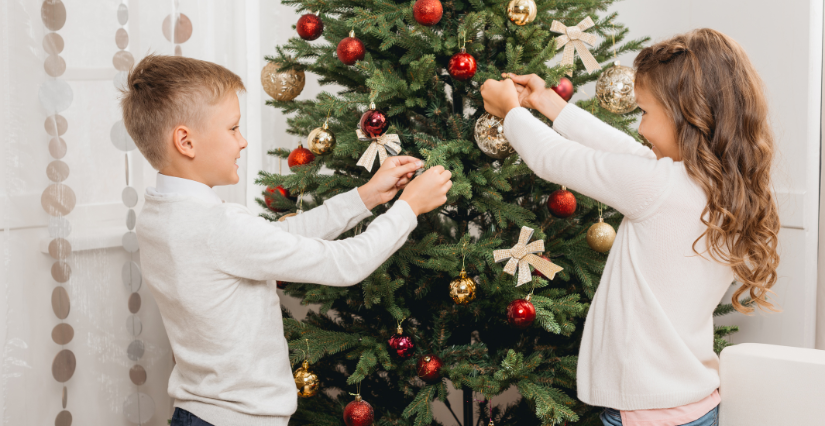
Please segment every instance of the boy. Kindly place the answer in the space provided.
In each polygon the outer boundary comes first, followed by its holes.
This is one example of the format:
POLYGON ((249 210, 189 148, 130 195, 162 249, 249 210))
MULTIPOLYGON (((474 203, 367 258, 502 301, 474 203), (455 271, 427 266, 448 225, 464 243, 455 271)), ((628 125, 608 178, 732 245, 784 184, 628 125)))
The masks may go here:
POLYGON ((143 275, 159 307, 176 361, 167 390, 176 403, 172 426, 229 426, 286 425, 298 402, 283 331, 279 298, 269 279, 349 287, 363 280, 400 247, 417 224, 417 216, 444 204, 450 185, 450 172, 435 166, 410 182, 421 161, 411 157, 390 157, 366 185, 330 199, 320 207, 278 223, 269 223, 239 204, 223 203, 210 187, 238 183, 236 161, 247 144, 239 130, 240 111, 237 93, 245 89, 239 77, 219 65, 183 57, 147 56, 130 73, 121 103, 126 127, 147 160, 159 171, 156 188, 148 188, 137 228, 143 275), (370 215, 371 208, 389 201, 406 185, 399 201, 358 236, 340 241, 330 241, 370 215))

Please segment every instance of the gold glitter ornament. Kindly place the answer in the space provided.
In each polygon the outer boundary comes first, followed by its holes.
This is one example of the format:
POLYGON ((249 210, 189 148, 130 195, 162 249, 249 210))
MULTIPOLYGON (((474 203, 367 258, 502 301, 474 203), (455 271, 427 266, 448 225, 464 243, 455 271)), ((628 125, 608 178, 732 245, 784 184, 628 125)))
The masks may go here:
POLYGON ((278 72, 279 63, 270 62, 262 69, 261 76, 261 83, 266 93, 274 99, 278 101, 290 101, 296 98, 302 91, 305 85, 305 73, 301 70, 289 70, 282 72, 278 72))
POLYGON ((636 102, 634 88, 635 72, 632 68, 620 65, 620 61, 616 61, 613 66, 605 70, 597 80, 595 90, 601 106, 611 112, 618 114, 625 114, 635 110, 638 106, 636 102))
POLYGON ((302 366, 295 371, 294 375, 294 379, 297 389, 298 395, 305 398, 311 397, 317 394, 319 387, 319 380, 316 374, 309 371, 309 365, 308 361, 304 360, 302 366))
POLYGON ((536 18, 537 12, 537 7, 534 0, 511 0, 507 7, 507 15, 511 22, 517 25, 522 26, 531 22, 536 18))
POLYGON ((450 295, 456 304, 465 305, 475 299, 476 295, 476 285, 475 281, 467 277, 466 273, 463 269, 460 274, 460 277, 454 280, 450 284, 450 295))
POLYGON ((594 250, 601 253, 604 253, 610 250, 616 237, 616 233, 612 226, 604 222, 603 218, 600 217, 598 222, 593 224, 587 231, 586 240, 589 246, 594 250))
POLYGON ((499 118, 485 112, 475 123, 474 134, 475 140, 480 150, 490 157, 501 160, 505 159, 516 152, 504 135, 503 128, 503 121, 499 118))
POLYGON ((329 129, 328 123, 326 120, 322 126, 311 131, 308 136, 307 141, 308 148, 316 155, 325 155, 332 152, 336 144, 336 139, 334 134, 329 129))

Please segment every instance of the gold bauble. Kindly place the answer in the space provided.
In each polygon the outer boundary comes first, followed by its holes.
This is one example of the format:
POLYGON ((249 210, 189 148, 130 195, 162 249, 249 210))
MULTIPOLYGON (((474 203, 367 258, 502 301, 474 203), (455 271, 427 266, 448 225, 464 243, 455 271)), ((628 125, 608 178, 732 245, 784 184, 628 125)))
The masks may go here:
POLYGON ((316 374, 309 371, 309 365, 308 361, 304 360, 302 366, 295 371, 294 375, 294 379, 297 389, 298 395, 305 398, 311 397, 317 394, 319 387, 319 380, 316 374))
POLYGON ((602 218, 599 218, 599 222, 593 224, 587 231, 586 240, 589 246, 594 250, 601 253, 604 253, 610 250, 616 237, 616 233, 612 226, 604 222, 602 218))
POLYGON ((289 70, 282 72, 278 72, 279 63, 270 62, 262 69, 261 76, 261 83, 266 93, 270 95, 273 99, 280 101, 291 101, 299 95, 305 86, 305 75, 304 71, 289 70))
POLYGON ((635 71, 631 68, 623 66, 616 60, 613 66, 604 71, 598 79, 596 83, 595 91, 601 106, 609 111, 618 114, 624 114, 635 110, 638 106, 636 102, 634 89, 635 71))
POLYGON ((310 132, 307 141, 308 148, 316 155, 325 155, 331 153, 335 146, 336 142, 335 135, 329 130, 328 123, 325 121, 322 127, 317 128, 310 132))
POLYGON ((531 22, 536 18, 537 12, 537 7, 534 0, 511 0, 507 7, 507 14, 510 21, 517 25, 522 26, 531 22))
POLYGON ((466 276, 466 273, 463 269, 460 274, 460 277, 454 280, 450 284, 450 295, 456 304, 463 305, 467 304, 476 298, 476 283, 471 279, 466 276))
POLYGON ((501 160, 505 159, 515 152, 509 142, 504 135, 503 128, 503 121, 499 118, 485 112, 475 123, 474 135, 478 148, 487 155, 493 158, 501 160))

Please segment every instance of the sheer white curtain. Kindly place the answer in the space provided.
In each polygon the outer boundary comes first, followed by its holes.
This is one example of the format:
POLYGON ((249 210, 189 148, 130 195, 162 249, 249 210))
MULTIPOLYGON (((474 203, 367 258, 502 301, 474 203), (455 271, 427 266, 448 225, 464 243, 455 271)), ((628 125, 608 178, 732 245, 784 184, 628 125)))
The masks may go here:
MULTIPOLYGON (((155 172, 136 149, 126 153, 113 145, 110 130, 121 117, 114 80, 117 74, 112 57, 120 50, 115 38, 121 26, 129 35, 127 48, 137 62, 148 53, 174 54, 176 45, 163 36, 162 23, 171 14, 184 14, 192 22, 192 36, 180 44, 181 55, 217 62, 240 75, 250 91, 241 97, 242 128, 250 144, 241 162, 242 184, 216 190, 226 201, 250 205, 259 192, 251 183, 261 166, 263 150, 276 146, 271 142, 261 145, 263 94, 258 81, 263 60, 260 29, 262 7, 272 13, 277 3, 261 5, 258 0, 93 0, 46 0, 49 8, 66 8, 65 24, 56 31, 66 44, 58 56, 65 61, 66 70, 55 77, 44 71, 44 61, 50 60, 42 41, 51 32, 43 23, 43 0, 3 0, 0 5, 0 227, 0 340, 3 346, 0 406, 4 425, 65 424, 63 386, 67 390, 65 411, 70 411, 74 424, 117 425, 166 425, 172 410, 166 387, 173 360, 158 310, 145 284, 137 290, 142 302, 136 314, 142 325, 139 335, 127 329, 132 289, 124 285, 121 268, 130 259, 140 257, 123 250, 122 238, 127 229, 127 210, 121 195, 128 182, 139 194, 136 210, 141 208, 145 186, 154 186, 155 172), (69 125, 61 136, 67 148, 62 160, 70 169, 64 183, 76 195, 76 205, 65 217, 72 226, 67 238, 74 250, 65 260, 72 272, 65 284, 56 280, 50 269, 55 261, 48 253, 49 242, 55 238, 57 219, 45 213, 40 196, 54 181, 54 175, 47 176, 46 169, 57 157, 49 150, 50 136, 43 123, 55 113, 42 105, 38 95, 42 85, 58 77, 71 88, 71 105, 60 113, 69 125), (71 307, 64 321, 73 328, 74 337, 62 346, 52 339, 52 329, 61 322, 53 309, 53 290, 61 285, 66 290, 71 307), (69 381, 60 384, 54 375, 65 374, 67 366, 53 361, 63 348, 72 352, 77 364, 69 381), (146 381, 130 377, 130 370, 138 363, 146 372, 146 381), (135 340, 142 341, 143 351, 126 352, 135 340), (129 17, 122 26, 117 11, 125 6, 129 17), (145 395, 130 406, 129 397, 138 393, 145 395)), ((272 137, 272 114, 268 113, 267 136, 272 137)))

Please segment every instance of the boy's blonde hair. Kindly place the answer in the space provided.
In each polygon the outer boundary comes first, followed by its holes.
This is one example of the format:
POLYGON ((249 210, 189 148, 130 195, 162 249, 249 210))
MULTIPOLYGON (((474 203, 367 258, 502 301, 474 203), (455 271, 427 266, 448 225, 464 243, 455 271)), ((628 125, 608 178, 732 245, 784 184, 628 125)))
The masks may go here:
POLYGON ((213 63, 185 57, 155 55, 151 54, 145 57, 130 71, 126 88, 122 90, 121 106, 126 129, 143 155, 155 169, 159 170, 166 165, 167 133, 179 125, 200 126, 204 117, 204 105, 216 105, 229 94, 246 91, 241 78, 224 67, 213 63))

